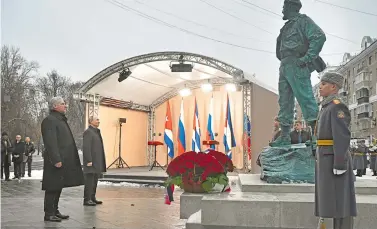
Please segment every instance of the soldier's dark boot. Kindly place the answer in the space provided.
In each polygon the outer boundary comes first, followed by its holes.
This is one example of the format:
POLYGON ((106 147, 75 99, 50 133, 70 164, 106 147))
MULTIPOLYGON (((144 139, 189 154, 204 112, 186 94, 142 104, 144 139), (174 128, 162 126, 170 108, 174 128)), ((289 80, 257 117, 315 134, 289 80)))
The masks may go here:
POLYGON ((377 170, 375 170, 374 169, 372 177, 373 176, 377 176, 377 170))
POLYGON ((356 175, 356 176, 361 177, 362 177, 362 170, 358 169, 356 175))
POLYGON ((290 126, 281 126, 281 133, 279 137, 273 142, 272 141, 269 145, 272 147, 275 147, 291 145, 290 130, 290 126))
POLYGON ((366 169, 363 169, 362 174, 362 175, 366 175, 366 169))

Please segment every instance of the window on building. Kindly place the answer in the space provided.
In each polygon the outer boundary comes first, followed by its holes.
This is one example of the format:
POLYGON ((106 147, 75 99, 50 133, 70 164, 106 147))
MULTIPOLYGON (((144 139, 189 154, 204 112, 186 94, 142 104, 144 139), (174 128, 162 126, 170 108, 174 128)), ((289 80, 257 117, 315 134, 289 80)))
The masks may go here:
POLYGON ((356 103, 356 94, 354 92, 353 96, 353 100, 352 103, 356 103))
POLYGON ((356 73, 356 67, 354 67, 353 70, 353 74, 355 77, 356 73))
POLYGON ((362 105, 357 107, 356 110, 357 114, 364 113, 369 113, 371 109, 370 110, 370 105, 368 104, 364 104, 362 105))
POLYGON ((356 92, 356 97, 357 99, 367 97, 369 97, 369 90, 367 88, 363 88, 357 91, 356 92))
POLYGON ((370 56, 369 59, 369 65, 373 64, 372 63, 372 56, 370 56))
POLYGON ((362 61, 362 67, 366 66, 366 61, 364 61, 366 60, 362 61))
POLYGON ((362 122, 361 125, 361 129, 368 129, 370 127, 370 123, 368 122, 362 122))

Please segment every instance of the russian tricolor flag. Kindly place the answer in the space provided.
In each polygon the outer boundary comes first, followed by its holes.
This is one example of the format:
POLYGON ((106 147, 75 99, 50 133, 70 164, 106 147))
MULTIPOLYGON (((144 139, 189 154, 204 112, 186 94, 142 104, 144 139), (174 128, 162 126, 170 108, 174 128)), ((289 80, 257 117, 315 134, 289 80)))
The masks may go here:
POLYGON ((181 100, 180 113, 178 127, 178 155, 180 155, 186 152, 186 139, 185 134, 184 117, 184 106, 183 99, 181 100))
POLYGON ((193 122, 193 126, 192 143, 192 151, 196 152, 200 152, 201 151, 200 136, 201 138, 200 125, 199 120, 197 102, 195 97, 195 108, 193 122))
POLYGON ((172 118, 171 114, 170 105, 169 101, 167 101, 167 105, 165 122, 164 139, 165 144, 167 145, 168 155, 170 158, 174 158, 174 146, 173 142, 172 123, 172 118))
POLYGON ((225 152, 230 159, 232 159, 232 155, 231 148, 235 147, 236 145, 233 129, 231 117, 231 113, 230 106, 229 97, 227 94, 226 118, 225 121, 224 132, 223 143, 224 141, 225 152))
MULTIPOLYGON (((213 132, 214 128, 213 127, 214 123, 213 116, 213 95, 210 100, 209 110, 208 119, 207 127, 206 138, 207 142, 209 140, 214 140, 214 136, 213 132)), ((211 145, 210 148, 215 149, 215 145, 211 145)))

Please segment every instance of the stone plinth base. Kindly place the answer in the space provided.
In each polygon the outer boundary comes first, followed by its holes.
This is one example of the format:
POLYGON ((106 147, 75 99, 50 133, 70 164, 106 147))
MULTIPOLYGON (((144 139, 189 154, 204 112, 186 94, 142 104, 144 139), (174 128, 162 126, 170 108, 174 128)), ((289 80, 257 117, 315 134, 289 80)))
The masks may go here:
MULTIPOLYGON (((256 192, 279 193, 314 193, 315 188, 314 184, 305 183, 295 184, 297 183, 279 184, 275 184, 267 183, 261 180, 259 174, 239 174, 239 181, 241 188, 241 192, 256 192)), ((360 179, 356 179, 355 185, 356 189, 356 194, 367 195, 377 195, 377 180, 360 179)))
MULTIPOLYGON (((239 192, 231 194, 221 194, 208 196, 204 196, 202 200, 200 213, 197 212, 190 216, 186 225, 186 229, 219 229, 223 228, 234 229, 264 229, 268 228, 283 229, 316 229, 318 222, 318 218, 314 216, 314 195, 309 193, 245 193, 239 192)), ((377 218, 375 214, 377 211, 377 195, 357 195, 357 204, 359 216, 355 218, 355 228, 360 229, 369 229, 374 228, 377 223, 377 218)), ((332 229, 332 223, 328 219, 327 229, 332 229)))
MULTIPOLYGON (((249 174, 239 174, 239 180, 242 191, 233 191, 230 193, 196 194, 184 193, 181 197, 181 218, 188 218, 185 229, 291 229, 317 229, 318 218, 314 216, 314 184, 268 184, 260 180, 260 176, 257 174, 253 175, 249 174)), ((358 180, 356 182, 356 192, 358 215, 355 219, 355 229, 369 229, 374 228, 377 223, 377 183, 373 180, 358 180)), ((326 223, 327 229, 332 229, 332 220, 326 218, 326 223)))

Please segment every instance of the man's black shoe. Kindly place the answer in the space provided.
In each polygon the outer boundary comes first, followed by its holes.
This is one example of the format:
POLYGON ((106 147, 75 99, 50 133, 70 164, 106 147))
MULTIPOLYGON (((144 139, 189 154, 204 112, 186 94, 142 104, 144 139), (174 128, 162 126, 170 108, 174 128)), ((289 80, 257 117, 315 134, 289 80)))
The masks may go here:
POLYGON ((61 219, 68 219, 69 217, 69 215, 64 215, 59 212, 57 212, 56 214, 56 218, 57 217, 61 219))
POLYGON ((94 203, 98 204, 102 204, 103 202, 95 199, 91 201, 95 202, 94 203))
POLYGON ((62 220, 62 219, 56 216, 45 216, 44 219, 44 221, 57 222, 61 222, 62 220))
POLYGON ((28 174, 28 177, 31 177, 31 174, 28 174))
POLYGON ((83 205, 86 206, 96 206, 96 203, 91 200, 87 201, 84 201, 83 205))

